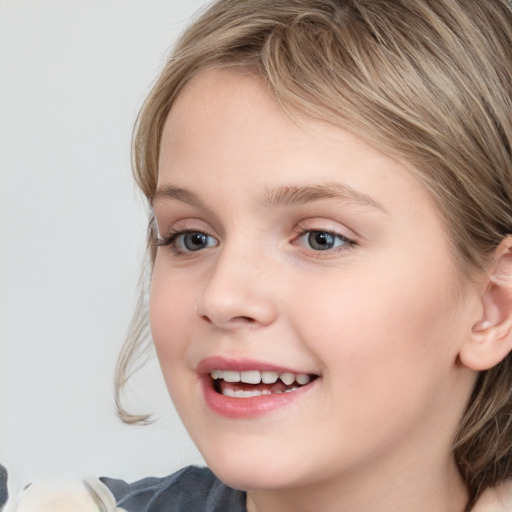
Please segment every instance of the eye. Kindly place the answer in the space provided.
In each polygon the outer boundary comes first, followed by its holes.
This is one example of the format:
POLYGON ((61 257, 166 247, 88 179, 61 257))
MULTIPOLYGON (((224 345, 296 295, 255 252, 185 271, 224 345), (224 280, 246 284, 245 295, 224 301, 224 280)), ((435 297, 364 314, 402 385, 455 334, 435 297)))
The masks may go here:
POLYGON ((298 243, 315 251, 325 251, 339 247, 354 245, 355 242, 340 234, 318 230, 310 230, 308 231, 304 231, 298 239, 298 243))
POLYGON ((199 232, 187 232, 180 234, 176 237, 175 242, 178 245, 188 251, 197 251, 209 247, 216 245, 216 240, 206 234, 199 232))
POLYGON ((157 241, 157 245, 162 246, 169 246, 178 254, 182 253, 195 252, 218 245, 218 241, 213 237, 205 233, 198 231, 178 231, 173 233, 172 233, 166 237, 157 241))

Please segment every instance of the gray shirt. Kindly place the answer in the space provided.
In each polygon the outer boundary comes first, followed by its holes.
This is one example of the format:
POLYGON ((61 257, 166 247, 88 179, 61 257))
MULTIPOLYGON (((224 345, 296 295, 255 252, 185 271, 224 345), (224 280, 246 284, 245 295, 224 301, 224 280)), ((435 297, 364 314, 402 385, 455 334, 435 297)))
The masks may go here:
POLYGON ((110 490, 116 499, 118 506, 129 512, 246 512, 245 502, 246 498, 245 492, 232 489, 224 484, 207 468, 189 466, 167 477, 159 478, 151 477, 129 484, 123 481, 104 477, 100 479, 110 490))

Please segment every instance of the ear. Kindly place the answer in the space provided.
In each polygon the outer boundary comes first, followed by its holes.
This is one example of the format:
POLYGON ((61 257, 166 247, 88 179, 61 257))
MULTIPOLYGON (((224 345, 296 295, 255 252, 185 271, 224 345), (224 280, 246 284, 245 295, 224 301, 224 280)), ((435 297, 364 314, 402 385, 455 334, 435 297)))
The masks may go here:
POLYGON ((473 326, 469 337, 461 348, 459 355, 460 362, 465 366, 476 371, 486 370, 492 368, 504 359, 512 349, 512 235, 508 235, 500 244, 496 250, 494 261, 487 275, 484 285, 484 292, 481 298, 482 316, 473 326))

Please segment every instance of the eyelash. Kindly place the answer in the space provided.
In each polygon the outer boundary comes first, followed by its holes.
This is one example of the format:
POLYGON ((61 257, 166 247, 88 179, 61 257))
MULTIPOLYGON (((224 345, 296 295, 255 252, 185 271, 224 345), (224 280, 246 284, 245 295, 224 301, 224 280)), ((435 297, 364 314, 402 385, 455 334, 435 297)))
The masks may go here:
MULTIPOLYGON (((306 236, 309 237, 314 234, 330 237, 335 241, 342 242, 325 249, 313 249, 309 240, 310 248, 320 258, 322 253, 330 253, 348 250, 357 244, 355 241, 339 233, 333 231, 321 229, 312 229, 299 226, 296 236, 293 240, 294 245, 299 245, 299 241, 306 236)), ((210 245, 194 250, 188 249, 184 249, 178 246, 180 237, 184 237, 188 234, 194 235, 198 235, 215 240, 212 236, 198 230, 173 230, 168 235, 163 238, 158 238, 156 242, 156 246, 166 246, 176 255, 191 254, 218 245, 218 240, 214 245, 210 245)))

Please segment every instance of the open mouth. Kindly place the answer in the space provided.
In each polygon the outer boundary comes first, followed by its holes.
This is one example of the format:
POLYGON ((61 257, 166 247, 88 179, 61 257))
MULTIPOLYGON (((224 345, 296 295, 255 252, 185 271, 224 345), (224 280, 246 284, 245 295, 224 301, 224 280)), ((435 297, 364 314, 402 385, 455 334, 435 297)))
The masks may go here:
POLYGON ((228 397, 241 398, 247 398, 268 395, 293 392, 309 384, 318 378, 318 375, 301 373, 250 370, 246 371, 241 371, 211 370, 210 375, 213 382, 213 387, 216 392, 228 397))

